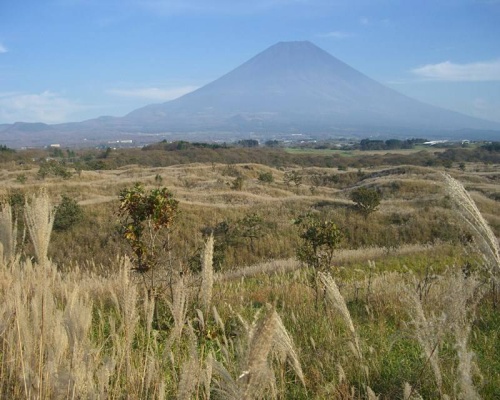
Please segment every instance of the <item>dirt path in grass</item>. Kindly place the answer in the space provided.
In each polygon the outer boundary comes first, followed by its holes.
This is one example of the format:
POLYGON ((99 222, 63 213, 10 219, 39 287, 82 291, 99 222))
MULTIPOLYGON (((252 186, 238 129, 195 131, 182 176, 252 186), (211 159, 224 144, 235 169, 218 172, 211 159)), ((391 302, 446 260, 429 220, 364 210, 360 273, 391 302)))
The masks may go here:
MULTIPOLYGON (((341 265, 347 262, 361 262, 376 261, 382 257, 393 256, 397 256, 433 251, 439 251, 439 248, 444 246, 444 244, 426 245, 417 244, 413 245, 405 245, 397 248, 374 247, 358 249, 347 249, 339 250, 334 257, 334 264, 341 265)), ((275 260, 241 268, 223 273, 216 274, 215 281, 228 281, 240 279, 244 277, 252 277, 261 274, 284 273, 291 272, 299 269, 302 265, 298 260, 292 258, 288 259, 275 260)))

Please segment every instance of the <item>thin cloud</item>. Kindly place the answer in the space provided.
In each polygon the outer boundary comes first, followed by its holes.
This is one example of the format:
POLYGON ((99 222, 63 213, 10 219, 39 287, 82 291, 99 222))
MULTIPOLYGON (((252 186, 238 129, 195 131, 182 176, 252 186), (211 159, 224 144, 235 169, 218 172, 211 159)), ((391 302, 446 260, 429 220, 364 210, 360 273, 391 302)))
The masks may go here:
POLYGON ((172 100, 197 89, 197 86, 181 86, 183 87, 170 88, 166 89, 154 88, 124 89, 110 89, 106 91, 107 94, 124 97, 128 97, 146 99, 158 101, 163 101, 172 100))
POLYGON ((307 0, 256 0, 252 1, 244 0, 214 0, 210 1, 202 0, 157 0, 143 1, 132 0, 138 8, 165 15, 187 14, 218 15, 245 15, 266 12, 273 10, 291 7, 309 7, 317 5, 321 5, 322 2, 307 0))
POLYGON ((0 93, 0 121, 4 123, 23 122, 32 122, 59 123, 68 121, 71 114, 78 111, 81 111, 84 107, 56 93, 49 91, 45 91, 39 94, 30 94, 14 92, 8 92, 0 93))
POLYGON ((365 25, 366 26, 370 24, 370 20, 366 17, 361 17, 360 16, 359 21, 361 25, 365 25))
POLYGON ((8 51, 8 50, 1 42, 0 45, 0 54, 5 53, 9 52, 8 51))
POLYGON ((464 64, 458 64, 447 61, 441 63, 424 65, 424 66, 413 69, 411 72, 422 78, 431 80, 452 81, 500 81, 500 59, 497 60, 464 64))
POLYGON ((333 32, 321 33, 323 34, 318 34, 318 37, 327 38, 339 39, 343 39, 348 38, 353 36, 353 34, 347 32, 339 31, 331 31, 333 32))
POLYGON ((56 0, 58 4, 63 6, 78 7, 98 6, 103 7, 117 6, 123 9, 152 12, 156 15, 170 16, 174 15, 185 14, 250 14, 276 8, 300 5, 311 6, 310 0, 255 0, 251 2, 244 0, 214 0, 210 1, 202 0, 111 0, 104 2, 97 0, 56 0))

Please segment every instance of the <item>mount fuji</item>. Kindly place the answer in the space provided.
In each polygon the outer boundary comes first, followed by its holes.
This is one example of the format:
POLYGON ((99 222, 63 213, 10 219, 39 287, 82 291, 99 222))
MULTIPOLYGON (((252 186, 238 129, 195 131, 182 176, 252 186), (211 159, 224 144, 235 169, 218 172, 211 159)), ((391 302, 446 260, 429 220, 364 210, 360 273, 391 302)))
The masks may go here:
POLYGON ((68 139, 96 136, 106 138, 124 135, 165 135, 174 139, 192 137, 197 140, 233 137, 246 137, 250 134, 259 136, 307 132, 325 137, 349 134, 366 137, 370 135, 401 136, 411 136, 416 135, 436 137, 461 138, 465 135, 486 139, 500 136, 500 124, 476 118, 423 103, 399 93, 369 78, 310 42, 278 42, 220 78, 182 97, 160 104, 153 104, 137 109, 122 117, 102 117, 77 123, 52 125, 19 123, 0 126, 0 140, 7 135, 21 134, 25 137, 31 136, 68 139))

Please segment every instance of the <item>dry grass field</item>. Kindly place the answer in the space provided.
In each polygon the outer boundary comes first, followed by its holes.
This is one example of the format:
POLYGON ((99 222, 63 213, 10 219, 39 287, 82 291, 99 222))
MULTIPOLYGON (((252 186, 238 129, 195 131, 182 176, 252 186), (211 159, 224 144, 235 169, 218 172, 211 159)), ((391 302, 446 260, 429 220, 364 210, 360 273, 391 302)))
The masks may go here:
POLYGON ((0 398, 157 399, 480 399, 500 398, 500 258, 498 254, 500 165, 468 162, 465 168, 378 165, 368 168, 329 168, 318 166, 272 166, 255 163, 192 163, 153 167, 131 164, 113 169, 78 171, 69 166, 70 176, 40 178, 39 164, 6 162, 1 168, 0 259, 0 398), (165 186, 179 203, 166 248, 151 271, 137 272, 135 255, 121 232, 120 193, 140 183, 146 192, 165 186), (299 255, 307 236, 296 222, 306 213, 321 221, 333 221, 341 233, 329 262, 316 270, 299 255), (374 189, 382 199, 376 210, 363 216, 350 198, 358 188, 374 189), (73 201, 71 209, 62 207, 65 196, 73 201), (79 219, 71 219, 78 208, 79 219))

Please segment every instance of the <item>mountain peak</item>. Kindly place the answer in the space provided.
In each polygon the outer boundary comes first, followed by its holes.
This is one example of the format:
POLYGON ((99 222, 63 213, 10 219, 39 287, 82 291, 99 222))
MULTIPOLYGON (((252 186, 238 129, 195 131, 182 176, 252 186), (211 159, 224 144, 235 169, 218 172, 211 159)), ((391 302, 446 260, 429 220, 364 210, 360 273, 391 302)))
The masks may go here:
POLYGON ((181 126, 185 129, 262 130, 318 130, 325 132, 344 127, 377 130, 396 130, 406 127, 413 129, 439 129, 480 128, 491 127, 491 123, 427 105, 411 99, 369 78, 309 41, 282 41, 271 46, 220 78, 188 94, 166 103, 148 106, 130 113, 126 118, 149 125, 153 131, 159 126, 166 124, 174 129, 181 126))
POLYGON ((294 49, 301 51, 304 49, 311 48, 318 49, 322 50, 320 48, 309 41, 280 41, 269 47, 268 49, 277 48, 281 48, 279 47, 294 49))
POLYGON ((480 135, 497 138, 500 127, 498 123, 483 120, 424 104, 401 94, 371 79, 309 41, 292 41, 276 43, 218 79, 194 91, 174 100, 161 104, 152 104, 133 111, 122 118, 99 118, 78 123, 45 126, 21 124, 0 126, 0 135, 13 137, 15 132, 36 132, 38 137, 51 137, 51 142, 60 141, 54 137, 101 135, 103 132, 117 134, 139 132, 157 133, 170 132, 175 135, 209 132, 211 138, 241 137, 250 134, 267 138, 288 133, 298 133, 317 134, 325 137, 337 135, 361 135, 414 136, 431 134, 435 137, 463 137, 462 129, 493 130, 480 135))

